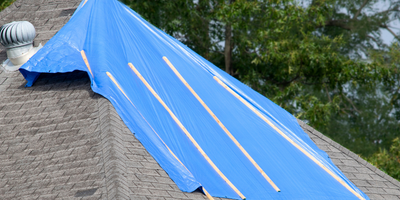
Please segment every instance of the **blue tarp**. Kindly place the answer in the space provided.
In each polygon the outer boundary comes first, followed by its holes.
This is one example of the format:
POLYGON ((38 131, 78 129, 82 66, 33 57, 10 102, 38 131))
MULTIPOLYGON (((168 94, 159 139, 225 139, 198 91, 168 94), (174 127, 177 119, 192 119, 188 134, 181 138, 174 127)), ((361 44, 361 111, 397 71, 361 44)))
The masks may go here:
POLYGON ((186 129, 209 158, 234 186, 249 200, 270 199, 359 199, 357 196, 287 140, 281 134, 225 88, 212 78, 217 77, 245 101, 265 117, 287 136, 362 197, 370 199, 345 177, 331 161, 326 153, 317 148, 291 114, 212 64, 175 39, 148 23, 130 8, 115 0, 84 0, 66 25, 41 49, 25 64, 19 70, 28 81, 27 86, 31 86, 40 73, 48 73, 71 72, 75 70, 87 71, 90 78, 93 91, 106 97, 113 105, 124 122, 182 191, 190 192, 203 187, 214 197, 241 198, 210 164, 167 110, 128 65, 129 62, 135 67, 186 129), (277 192, 260 173, 205 108, 163 60, 163 56, 167 57, 185 80, 261 168, 282 191, 277 192), (90 69, 85 63, 81 53, 82 49, 86 54, 90 69), (114 77, 115 82, 108 76, 107 71, 114 77))

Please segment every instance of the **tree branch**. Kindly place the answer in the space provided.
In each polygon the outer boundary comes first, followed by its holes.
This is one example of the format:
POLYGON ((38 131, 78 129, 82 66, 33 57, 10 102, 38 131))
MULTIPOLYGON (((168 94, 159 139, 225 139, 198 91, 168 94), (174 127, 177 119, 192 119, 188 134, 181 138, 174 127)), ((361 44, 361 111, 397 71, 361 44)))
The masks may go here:
POLYGON ((342 94, 342 95, 352 106, 354 110, 361 114, 361 111, 358 110, 353 103, 347 96, 342 94))
MULTIPOLYGON (((350 24, 352 24, 351 21, 358 21, 357 18, 361 13, 362 9, 368 4, 369 0, 364 0, 363 4, 361 5, 359 9, 353 17, 354 18, 348 19, 344 19, 330 20, 324 21, 326 22, 322 25, 316 27, 316 28, 320 28, 324 26, 333 26, 337 27, 350 31, 351 31, 357 28, 350 24)), ((379 12, 375 14, 374 15, 374 16, 382 14, 386 14, 390 12, 400 12, 399 6, 395 6, 393 7, 388 9, 384 11, 379 12)), ((390 29, 387 25, 382 25, 379 27, 388 29, 392 34, 396 37, 396 39, 400 40, 400 38, 391 30, 389 30, 390 29)))
MULTIPOLYGON (((329 20, 328 22, 327 20, 323 26, 333 26, 339 27, 344 29, 350 31, 354 29, 354 27, 346 24, 347 23, 349 23, 345 20, 329 20)), ((316 27, 318 28, 323 27, 321 26, 316 27)))
POLYGON ((382 25, 379 27, 387 29, 396 39, 400 41, 400 40, 399 36, 396 35, 393 30, 390 29, 389 26, 385 25, 382 25))
POLYGON ((356 20, 359 15, 360 14, 362 9, 366 6, 369 0, 365 0, 361 6, 360 7, 356 14, 353 16, 353 20, 356 20))
POLYGON ((297 74, 295 77, 290 80, 286 81, 279 82, 272 78, 273 79, 269 79, 264 77, 264 80, 268 80, 274 84, 282 86, 286 86, 293 82, 294 81, 295 81, 300 78, 300 75, 297 74))
POLYGON ((391 11, 396 12, 396 11, 399 12, 400 10, 398 8, 400 7, 396 6, 394 8, 390 8, 384 11, 379 12, 374 15, 385 14, 389 12, 393 12, 391 11))
POLYGON ((329 102, 333 103, 332 102, 331 97, 330 98, 329 92, 326 86, 326 84, 324 84, 325 91, 329 100, 329 102))
POLYGON ((378 43, 378 41, 373 37, 369 35, 366 36, 371 39, 375 42, 378 43))

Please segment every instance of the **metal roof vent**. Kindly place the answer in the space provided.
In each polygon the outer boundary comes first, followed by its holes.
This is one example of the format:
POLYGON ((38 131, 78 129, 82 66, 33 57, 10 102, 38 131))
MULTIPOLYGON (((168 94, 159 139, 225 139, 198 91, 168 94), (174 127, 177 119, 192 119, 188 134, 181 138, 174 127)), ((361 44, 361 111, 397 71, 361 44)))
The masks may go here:
POLYGON ((33 48, 33 41, 36 35, 36 32, 34 27, 30 22, 26 21, 16 21, 4 25, 0 27, 0 42, 7 50, 7 55, 8 59, 3 63, 3 67, 10 71, 14 71, 18 70, 20 66, 29 60, 29 58, 33 56, 41 47, 41 45, 37 48, 33 48))

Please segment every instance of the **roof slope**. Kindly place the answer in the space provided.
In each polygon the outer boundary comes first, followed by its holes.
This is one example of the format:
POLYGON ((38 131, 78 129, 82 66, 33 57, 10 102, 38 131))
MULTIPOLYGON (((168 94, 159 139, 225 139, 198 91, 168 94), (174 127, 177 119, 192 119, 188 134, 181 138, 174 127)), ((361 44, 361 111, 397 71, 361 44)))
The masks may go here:
MULTIPOLYGON (((207 199, 199 191, 192 194, 181 192, 169 177, 122 122, 112 105, 107 100, 91 91, 89 79, 85 73, 77 72, 62 74, 42 74, 32 88, 23 88, 26 82, 19 72, 8 73, 0 70, 0 199, 69 198, 73 197, 89 199, 207 199)), ((356 155, 313 129, 299 120, 300 125, 316 144, 320 148, 328 153, 332 160, 352 182, 372 199, 400 199, 400 183, 374 167, 356 155)), ((34 24, 37 31, 36 45, 47 42, 68 20, 80 1, 18 0, 0 13, 0 25, 13 21, 26 20, 34 24)), ((6 59, 4 47, 0 47, 0 63, 6 59)))

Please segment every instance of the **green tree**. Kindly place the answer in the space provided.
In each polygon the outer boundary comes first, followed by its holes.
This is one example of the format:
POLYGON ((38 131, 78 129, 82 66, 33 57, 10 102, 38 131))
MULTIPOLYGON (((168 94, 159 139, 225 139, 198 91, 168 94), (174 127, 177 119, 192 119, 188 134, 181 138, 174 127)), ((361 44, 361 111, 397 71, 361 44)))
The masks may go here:
MULTIPOLYGON (((353 0, 355 1, 341 0, 328 1, 324 0, 311 0, 310 7, 314 6, 329 5, 329 12, 325 13, 325 21, 322 26, 317 29, 319 33, 331 37, 329 38, 342 37, 346 42, 341 48, 341 54, 348 55, 354 60, 364 57, 367 62, 382 68, 386 68, 390 74, 382 81, 377 80, 374 84, 366 85, 362 83, 351 84, 345 85, 346 94, 347 105, 343 103, 338 111, 332 115, 328 123, 322 126, 317 125, 318 129, 322 132, 353 151, 366 157, 370 156, 381 148, 389 149, 391 142, 394 138, 399 136, 398 132, 400 123, 398 101, 398 71, 399 67, 397 63, 400 56, 397 43, 395 43, 391 46, 384 44, 381 38, 381 30, 387 30, 398 40, 399 38, 390 25, 391 22, 398 19, 400 1, 396 0, 353 0)), ((335 91, 329 91, 330 94, 335 91)))
POLYGON ((350 53, 352 56, 359 57, 363 54, 369 54, 370 49, 379 48, 383 48, 386 46, 383 42, 381 36, 382 30, 386 30, 393 34, 396 38, 398 37, 394 30, 390 25, 394 20, 398 20, 400 12, 400 1, 396 0, 311 0, 310 5, 312 7, 326 6, 330 9, 324 14, 325 18, 324 23, 319 27, 319 31, 323 34, 332 37, 342 36, 346 43, 342 49, 342 53, 350 53))
POLYGON ((359 85, 349 85, 347 89, 350 92, 348 97, 351 102, 351 107, 347 108, 344 112, 334 115, 327 126, 321 127, 321 131, 333 138, 338 142, 347 146, 354 151, 366 157, 370 156, 381 148, 389 150, 391 143, 394 138, 399 137, 400 121, 400 104, 399 93, 400 89, 399 74, 400 49, 398 43, 393 43, 390 47, 382 49, 371 50, 368 52, 370 61, 382 68, 387 68, 391 73, 386 80, 382 82, 378 81, 369 86, 359 85))
POLYGON ((398 180, 400 180, 400 139, 396 137, 393 141, 389 151, 385 149, 381 149, 376 153, 371 156, 368 160, 369 162, 378 167, 389 175, 398 180))

